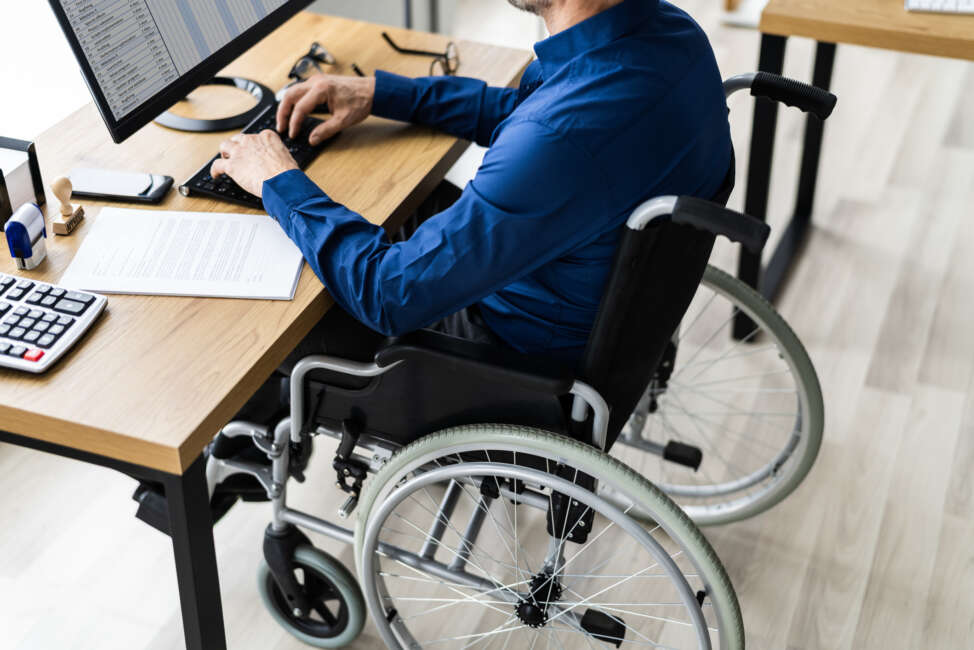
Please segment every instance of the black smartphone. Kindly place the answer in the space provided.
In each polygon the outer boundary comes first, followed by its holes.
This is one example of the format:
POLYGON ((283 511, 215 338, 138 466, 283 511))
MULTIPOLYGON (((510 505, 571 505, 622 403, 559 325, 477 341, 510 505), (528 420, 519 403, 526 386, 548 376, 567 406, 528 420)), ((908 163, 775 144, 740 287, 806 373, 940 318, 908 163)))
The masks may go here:
POLYGON ((72 170, 69 176, 73 188, 72 197, 145 203, 159 203, 165 196, 173 184, 173 178, 169 176, 133 172, 81 168, 72 170))

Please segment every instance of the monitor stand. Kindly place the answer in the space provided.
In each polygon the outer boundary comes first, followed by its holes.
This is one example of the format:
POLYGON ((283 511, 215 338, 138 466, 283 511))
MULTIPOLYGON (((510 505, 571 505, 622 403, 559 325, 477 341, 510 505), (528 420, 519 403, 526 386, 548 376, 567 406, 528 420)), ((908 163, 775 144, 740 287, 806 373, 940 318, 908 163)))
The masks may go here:
POLYGON ((235 130, 241 129, 247 125, 267 108, 276 102, 274 93, 267 87, 255 81, 236 77, 215 77, 203 85, 232 86, 249 93, 257 100, 257 105, 238 115, 215 119, 190 118, 178 115, 168 111, 158 116, 154 121, 162 126, 177 130, 202 133, 235 130))

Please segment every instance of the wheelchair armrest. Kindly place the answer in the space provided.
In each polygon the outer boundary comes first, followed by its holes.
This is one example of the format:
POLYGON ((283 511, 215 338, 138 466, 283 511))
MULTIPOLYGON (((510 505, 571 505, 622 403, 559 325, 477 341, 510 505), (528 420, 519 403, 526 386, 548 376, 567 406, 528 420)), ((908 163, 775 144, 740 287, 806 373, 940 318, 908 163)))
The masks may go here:
POLYGON ((488 380, 516 385, 526 390, 562 396, 570 392, 575 380, 573 371, 549 359, 541 359, 519 354, 515 351, 484 343, 476 343, 427 330, 423 330, 392 339, 376 353, 375 363, 382 368, 401 361, 434 362, 450 364, 465 372, 474 373, 488 380))

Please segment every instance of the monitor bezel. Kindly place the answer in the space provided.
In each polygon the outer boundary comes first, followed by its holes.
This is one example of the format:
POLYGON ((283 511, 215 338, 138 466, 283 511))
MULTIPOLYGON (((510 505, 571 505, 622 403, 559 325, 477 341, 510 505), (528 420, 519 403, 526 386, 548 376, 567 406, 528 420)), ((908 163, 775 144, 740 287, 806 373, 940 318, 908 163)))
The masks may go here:
POLYGON ((196 88, 213 78, 221 70, 295 15, 309 6, 314 0, 290 0, 238 36, 162 90, 120 119, 115 118, 64 10, 59 0, 48 0, 79 64, 82 74, 98 110, 114 142, 121 143, 185 97, 196 88))

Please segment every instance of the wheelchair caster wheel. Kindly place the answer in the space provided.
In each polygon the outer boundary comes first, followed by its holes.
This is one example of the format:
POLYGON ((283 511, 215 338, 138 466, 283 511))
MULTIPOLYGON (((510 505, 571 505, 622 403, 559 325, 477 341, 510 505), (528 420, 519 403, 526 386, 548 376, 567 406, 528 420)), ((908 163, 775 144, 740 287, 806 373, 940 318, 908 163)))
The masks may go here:
POLYGON ((361 633, 365 620, 365 605, 361 591, 355 579, 344 565, 329 555, 311 546, 301 546, 296 549, 294 559, 297 580, 304 590, 313 611, 302 615, 290 606, 276 583, 266 563, 262 561, 258 571, 258 588, 265 606, 276 621, 292 635, 307 644, 321 648, 340 648, 349 644, 361 633))

